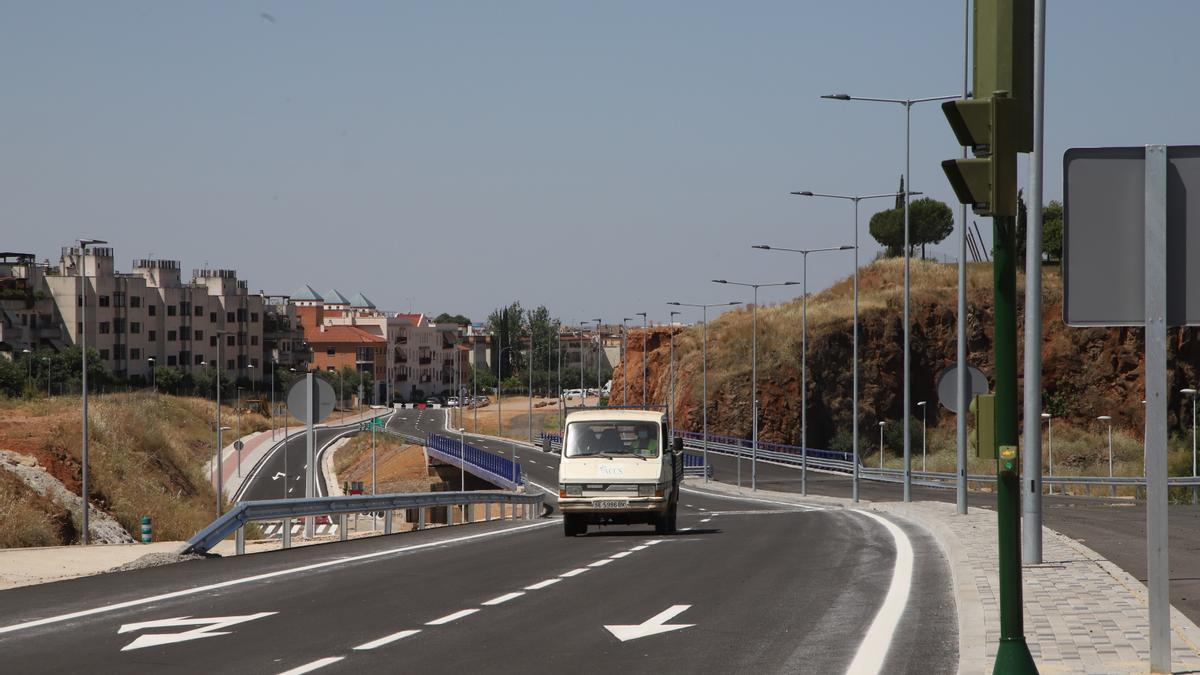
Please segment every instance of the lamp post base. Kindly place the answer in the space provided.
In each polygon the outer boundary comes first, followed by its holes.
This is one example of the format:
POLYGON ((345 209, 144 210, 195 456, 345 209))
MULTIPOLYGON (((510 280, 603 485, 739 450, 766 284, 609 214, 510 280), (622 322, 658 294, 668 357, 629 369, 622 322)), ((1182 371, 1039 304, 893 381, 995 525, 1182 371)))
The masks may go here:
POLYGON ((1017 638, 1001 639, 995 661, 993 671, 993 675, 1010 675, 1037 674, 1038 670, 1025 641, 1023 637, 1017 638))

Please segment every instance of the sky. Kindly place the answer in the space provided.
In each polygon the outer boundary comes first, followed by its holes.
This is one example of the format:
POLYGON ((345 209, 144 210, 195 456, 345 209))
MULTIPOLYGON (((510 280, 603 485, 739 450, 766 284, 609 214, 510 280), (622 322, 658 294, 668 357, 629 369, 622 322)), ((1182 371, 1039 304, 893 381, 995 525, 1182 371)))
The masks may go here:
MULTIPOLYGON (((853 244, 853 211, 850 203, 788 196, 793 189, 860 195, 896 191, 904 165, 904 113, 900 105, 820 100, 827 93, 899 98, 953 95, 962 91, 963 11, 961 2, 876 0, 707 2, 694 0, 351 2, 64 2, 37 0, 0 6, 0 68, 4 102, 0 130, 0 211, 5 249, 57 260, 59 248, 82 236, 109 240, 124 272, 136 257, 178 258, 184 268, 235 268, 252 290, 286 294, 303 285, 365 294, 383 309, 465 314, 475 320, 516 299, 527 307, 544 305, 567 323, 600 317, 614 323, 641 310, 663 322, 670 302, 713 303, 749 299, 749 290, 712 284, 711 278, 760 283, 801 281, 800 256, 751 250, 753 244, 808 248, 853 244)), ((1045 198, 1062 198, 1062 154, 1068 147, 1196 143, 1199 2, 1189 1, 1049 0, 1047 21, 1045 198)), ((938 163, 961 153, 936 102, 913 107, 911 187, 959 208, 938 163)), ((851 252, 810 255, 807 285, 814 292, 853 272, 851 252)), ((863 262, 880 251, 867 232, 869 214, 891 205, 887 199, 862 203, 859 231, 863 262)), ((958 228, 930 254, 957 259, 958 228)), ((799 295, 789 286, 759 292, 764 305, 799 295)))

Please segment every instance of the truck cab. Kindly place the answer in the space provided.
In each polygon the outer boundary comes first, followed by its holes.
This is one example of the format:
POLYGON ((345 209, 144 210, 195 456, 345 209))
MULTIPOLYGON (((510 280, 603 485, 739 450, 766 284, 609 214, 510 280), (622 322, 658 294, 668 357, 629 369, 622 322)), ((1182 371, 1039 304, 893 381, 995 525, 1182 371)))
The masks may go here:
POLYGON ((586 534, 589 525, 626 524, 652 524, 659 535, 675 532, 677 507, 683 472, 681 448, 670 444, 665 412, 611 408, 593 408, 569 413, 566 419, 559 473, 559 506, 563 514, 564 534, 570 536, 586 534))

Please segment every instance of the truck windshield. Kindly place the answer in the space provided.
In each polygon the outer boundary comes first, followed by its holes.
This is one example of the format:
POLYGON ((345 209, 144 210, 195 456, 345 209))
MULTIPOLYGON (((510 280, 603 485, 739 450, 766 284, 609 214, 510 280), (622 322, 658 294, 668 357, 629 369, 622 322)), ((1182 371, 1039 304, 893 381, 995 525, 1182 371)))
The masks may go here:
POLYGON ((568 425, 565 457, 601 456, 606 455, 627 455, 648 458, 658 457, 660 447, 657 423, 648 421, 626 422, 596 421, 592 422, 575 422, 568 425))

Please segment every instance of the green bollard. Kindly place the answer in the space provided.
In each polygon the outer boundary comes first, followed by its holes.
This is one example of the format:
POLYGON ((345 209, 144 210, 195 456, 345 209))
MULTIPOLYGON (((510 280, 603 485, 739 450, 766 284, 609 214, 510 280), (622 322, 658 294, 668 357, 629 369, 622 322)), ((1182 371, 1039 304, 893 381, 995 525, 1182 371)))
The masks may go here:
POLYGON ((150 516, 143 516, 141 519, 141 543, 147 544, 152 542, 152 522, 150 516))

